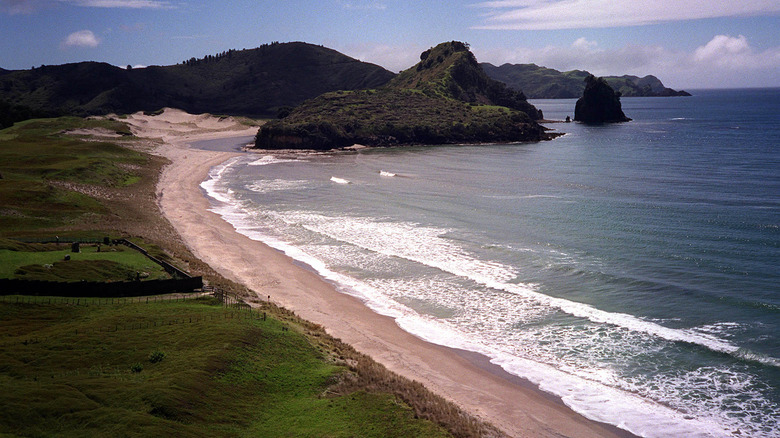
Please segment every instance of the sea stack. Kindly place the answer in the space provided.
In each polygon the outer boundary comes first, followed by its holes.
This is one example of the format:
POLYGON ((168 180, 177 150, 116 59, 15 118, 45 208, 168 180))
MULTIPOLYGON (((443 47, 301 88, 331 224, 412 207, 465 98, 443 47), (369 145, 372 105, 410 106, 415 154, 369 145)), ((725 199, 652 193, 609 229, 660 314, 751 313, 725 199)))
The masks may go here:
POLYGON ((603 78, 597 78, 590 74, 585 80, 586 84, 582 97, 576 103, 574 120, 586 123, 605 123, 624 122, 632 120, 623 113, 620 100, 620 93, 613 90, 603 78))

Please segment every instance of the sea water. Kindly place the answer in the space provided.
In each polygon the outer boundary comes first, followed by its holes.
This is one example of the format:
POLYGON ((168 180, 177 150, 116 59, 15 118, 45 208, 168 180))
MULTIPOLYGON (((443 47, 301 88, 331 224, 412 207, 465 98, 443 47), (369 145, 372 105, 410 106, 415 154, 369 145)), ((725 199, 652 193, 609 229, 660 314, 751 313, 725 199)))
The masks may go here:
MULTIPOLYGON (((214 168, 203 186, 213 199, 213 208, 240 232, 267 243, 314 267, 346 293, 360 297, 373 310, 394 317, 401 328, 431 342, 481 353, 512 374, 526 378, 586 416, 647 437, 780 437, 780 113, 780 89, 762 90, 701 90, 686 98, 622 98, 623 108, 633 122, 596 126, 568 122, 547 125, 566 135, 547 142, 501 145, 410 147, 305 155, 243 155, 214 168)), ((573 116, 574 100, 533 100, 549 120, 573 116)))

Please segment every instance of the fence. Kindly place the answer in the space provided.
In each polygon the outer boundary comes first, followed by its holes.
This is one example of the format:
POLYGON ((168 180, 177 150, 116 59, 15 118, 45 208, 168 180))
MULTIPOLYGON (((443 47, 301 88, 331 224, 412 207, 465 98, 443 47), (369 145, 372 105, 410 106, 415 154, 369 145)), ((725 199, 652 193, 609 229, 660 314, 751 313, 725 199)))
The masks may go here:
POLYGON ((193 277, 190 274, 180 269, 165 261, 159 259, 151 255, 143 248, 123 238, 110 240, 107 236, 102 239, 87 238, 56 237, 54 238, 23 238, 13 239, 27 243, 73 243, 96 244, 119 244, 124 245, 141 253, 152 261, 160 266, 173 277, 189 278, 193 277))
POLYGON ((23 242, 32 243, 72 243, 121 244, 139 252, 161 267, 173 277, 173 279, 129 282, 61 282, 14 279, 0 279, 0 295, 14 295, 19 294, 41 296, 90 297, 133 297, 195 291, 203 287, 202 276, 195 277, 167 262, 151 256, 145 249, 123 238, 111 240, 107 237, 100 239, 86 239, 64 238, 57 238, 23 239, 16 239, 23 242))
POLYGON ((113 241, 116 243, 125 245, 143 254, 152 261, 163 267, 164 270, 174 277, 177 276, 184 278, 192 278, 190 274, 176 267, 169 263, 151 256, 146 250, 139 246, 125 239, 120 239, 113 241))

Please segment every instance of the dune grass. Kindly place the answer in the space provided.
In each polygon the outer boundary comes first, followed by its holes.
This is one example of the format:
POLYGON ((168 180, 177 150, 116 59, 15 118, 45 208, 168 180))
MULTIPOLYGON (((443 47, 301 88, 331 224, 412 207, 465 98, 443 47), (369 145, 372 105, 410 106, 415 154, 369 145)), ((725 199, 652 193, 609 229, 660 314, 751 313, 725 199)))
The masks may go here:
POLYGON ((348 368, 334 363, 284 320, 249 317, 246 310, 226 310, 207 299, 179 302, 83 305, 13 303, 10 296, 0 306, 0 381, 4 389, 0 394, 0 433, 25 436, 328 436, 448 436, 448 432, 428 421, 416 419, 413 411, 390 395, 361 391, 333 396, 328 390, 348 368))
POLYGON ((85 141, 64 133, 68 130, 79 129, 101 129, 127 136, 129 132, 126 124, 107 120, 92 120, 69 117, 52 119, 38 119, 21 122, 0 132, 0 214, 0 229, 6 232, 20 231, 24 232, 64 224, 72 224, 85 220, 85 216, 97 216, 109 214, 110 210, 90 193, 122 188, 138 182, 140 177, 138 170, 147 164, 149 158, 143 154, 104 141, 85 141))

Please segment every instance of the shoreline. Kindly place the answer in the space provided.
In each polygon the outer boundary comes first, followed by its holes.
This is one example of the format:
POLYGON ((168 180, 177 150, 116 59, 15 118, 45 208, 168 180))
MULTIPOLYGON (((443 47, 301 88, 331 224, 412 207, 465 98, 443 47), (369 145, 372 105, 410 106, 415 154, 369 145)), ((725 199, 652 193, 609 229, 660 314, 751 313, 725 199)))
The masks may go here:
POLYGON ((211 168, 243 153, 197 150, 188 145, 195 141, 242 136, 258 128, 223 127, 219 130, 207 129, 205 123, 202 132, 182 130, 166 134, 165 123, 187 123, 186 114, 169 110, 163 116, 135 117, 130 124, 136 128, 138 136, 163 140, 155 152, 172 161, 163 171, 157 186, 157 201, 161 210, 193 253, 223 276, 247 286, 264 299, 270 295, 272 300, 303 318, 324 327, 330 335, 340 339, 398 374, 421 383, 432 391, 455 403, 474 416, 491 423, 512 436, 569 437, 630 437, 634 435, 616 427, 589 420, 565 406, 561 400, 538 389, 530 382, 510 374, 477 353, 456 350, 427 342, 401 329, 392 318, 375 313, 356 298, 338 291, 336 287, 312 270, 277 250, 241 234, 210 209, 210 203, 199 184, 206 179, 211 168))

